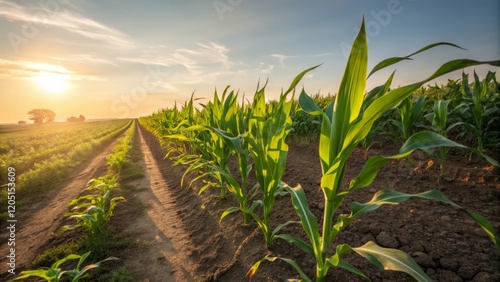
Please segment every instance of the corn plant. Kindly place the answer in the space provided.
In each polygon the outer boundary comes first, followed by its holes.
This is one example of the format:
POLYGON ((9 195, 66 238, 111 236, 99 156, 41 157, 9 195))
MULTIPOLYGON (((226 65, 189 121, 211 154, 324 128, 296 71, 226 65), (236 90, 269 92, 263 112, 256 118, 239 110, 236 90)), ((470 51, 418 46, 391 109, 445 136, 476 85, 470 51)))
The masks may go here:
MULTIPOLYGON (((447 137, 450 130, 462 123, 456 123, 452 125, 448 125, 448 106, 451 100, 438 100, 434 102, 433 112, 426 115, 425 114, 425 118, 432 124, 431 129, 443 136, 447 137)), ((439 154, 436 154, 432 151, 428 150, 425 152, 432 156, 433 156, 439 161, 440 169, 440 174, 438 178, 438 183, 444 172, 444 163, 450 148, 444 147, 439 147, 439 154)))
MULTIPOLYGON (((232 127, 221 127, 207 126, 207 128, 222 139, 235 157, 238 165, 239 181, 231 173, 227 167, 213 166, 213 169, 217 171, 224 179, 227 183, 227 189, 235 196, 238 203, 238 207, 231 207, 225 210, 221 216, 220 221, 226 216, 231 213, 240 210, 243 214, 243 225, 249 224, 251 218, 251 214, 258 204, 254 203, 250 206, 249 205, 251 198, 257 187, 249 190, 248 183, 248 179, 252 170, 252 165, 250 161, 250 154, 248 144, 244 138, 248 129, 248 124, 250 116, 248 111, 245 110, 244 105, 240 106, 233 102, 235 109, 231 114, 235 119, 232 127)), ((236 95, 233 100, 236 101, 236 95)))
POLYGON ((259 189, 262 193, 262 200, 263 214, 262 218, 255 213, 251 213, 264 235, 266 244, 269 246, 273 243, 275 233, 284 226, 280 225, 273 231, 271 231, 270 217, 275 203, 275 198, 281 191, 281 178, 285 169, 288 150, 288 145, 284 142, 291 129, 292 123, 290 116, 291 109, 293 101, 293 93, 291 99, 287 97, 295 88, 305 74, 318 66, 305 70, 295 77, 287 91, 281 94, 279 100, 274 103, 270 103, 266 108, 265 93, 265 85, 256 92, 251 108, 251 113, 248 133, 245 137, 249 147, 251 156, 254 161, 255 171, 259 189))
POLYGON ((136 128, 135 121, 126 132, 124 137, 121 138, 118 142, 119 142, 113 149, 112 153, 106 156, 107 163, 109 168, 115 172, 119 172, 123 166, 129 159, 129 151, 132 146, 133 139, 136 128))
MULTIPOLYGON (((393 142, 397 142, 398 137, 394 123, 396 119, 396 108, 392 108, 385 111, 378 120, 375 121, 370 131, 366 136, 360 143, 365 150, 364 154, 364 158, 367 159, 369 149, 374 145, 379 142, 374 139, 378 136, 389 137, 393 142)), ((373 89, 368 93, 366 95, 361 111, 363 111, 377 98, 389 90, 384 88, 384 86, 380 86, 373 89)))
POLYGON ((71 281, 75 282, 88 277, 88 271, 95 268, 99 267, 101 263, 112 260, 119 260, 115 257, 109 257, 103 260, 96 263, 90 264, 86 266, 81 269, 83 263, 87 258, 90 254, 90 251, 82 255, 71 254, 66 257, 55 262, 50 268, 46 269, 46 268, 34 270, 22 271, 19 276, 11 281, 25 280, 24 279, 36 277, 45 279, 47 281, 52 282, 67 281, 71 281), (62 270, 61 265, 70 260, 79 260, 75 269, 67 270, 62 270))
MULTIPOLYGON (((363 272, 342 259, 346 254, 354 252, 364 257, 377 267, 407 273, 419 281, 431 281, 410 256, 400 250, 380 247, 371 241, 359 247, 352 247, 346 244, 337 245, 333 254, 330 248, 336 236, 350 224, 353 219, 374 210, 385 204, 398 204, 412 197, 417 197, 436 200, 455 206, 479 223, 500 250, 499 238, 488 221, 479 215, 464 209, 453 203, 440 192, 435 190, 412 195, 390 190, 378 191, 368 203, 351 203, 351 214, 340 214, 334 222, 335 213, 347 195, 371 184, 380 168, 390 160, 408 156, 413 151, 420 148, 426 149, 438 146, 462 146, 435 133, 426 131, 417 133, 409 138, 395 157, 377 156, 369 158, 357 177, 352 180, 347 188, 342 189, 348 158, 360 142, 366 137, 376 120, 387 110, 397 105, 425 83, 441 75, 468 66, 486 63, 498 66, 500 61, 488 62, 480 62, 469 60, 457 60, 446 63, 425 80, 392 90, 388 90, 394 74, 390 76, 385 85, 379 87, 380 95, 372 101, 364 99, 367 74, 368 51, 364 21, 354 42, 340 86, 337 96, 324 111, 315 104, 313 100, 304 91, 300 94, 299 101, 303 109, 310 114, 322 116, 321 132, 319 150, 322 171, 321 186, 324 196, 325 206, 323 216, 323 224, 321 232, 317 220, 310 210, 303 190, 300 185, 294 188, 285 186, 291 197, 294 206, 310 243, 289 234, 279 234, 274 236, 292 243, 316 259, 316 281, 325 281, 329 268, 339 267, 369 280, 363 272)), ((390 58, 376 65, 370 74, 426 50, 439 45, 453 45, 448 43, 437 43, 425 47, 406 57, 390 58)), ((310 281, 294 260, 276 257, 266 257, 254 264, 248 273, 251 277, 263 261, 284 260, 298 270, 301 280, 310 281)))
POLYGON ((118 201, 122 201, 126 199, 120 196, 110 199, 111 188, 114 187, 112 183, 107 183, 103 180, 95 180, 90 182, 91 186, 85 190, 93 190, 97 189, 101 191, 101 193, 97 195, 85 195, 71 201, 68 205, 73 207, 71 212, 65 214, 65 216, 76 220, 76 224, 63 226, 60 230, 64 231, 82 228, 89 232, 91 239, 97 238, 102 233, 104 225, 112 216, 115 207, 118 201))
POLYGON ((469 84, 468 74, 462 73, 462 88, 465 98, 462 104, 466 106, 467 111, 471 116, 472 122, 464 122, 463 124, 472 131, 477 141, 477 145, 476 149, 480 152, 484 152, 484 142, 486 135, 489 131, 489 128, 498 123, 500 111, 497 105, 492 103, 497 95, 498 98, 498 83, 496 82, 495 73, 491 72, 488 73, 486 78, 482 82, 474 71, 474 88, 472 89, 469 84), (493 81, 494 89, 490 89, 489 83, 493 81))
POLYGON ((208 130, 211 128, 221 128, 232 134, 238 135, 242 128, 242 124, 240 112, 240 108, 237 102, 237 95, 233 92, 227 93, 228 89, 226 87, 220 99, 216 90, 213 100, 206 105, 202 105, 203 109, 196 120, 193 118, 188 118, 194 114, 189 114, 187 119, 181 122, 177 127, 177 134, 166 135, 167 137, 180 140, 194 145, 198 154, 194 154, 182 156, 176 163, 190 164, 189 165, 181 181, 183 184, 184 176, 191 171, 198 171, 199 175, 192 180, 191 183, 197 180, 208 176, 214 178, 217 182, 213 182, 205 180, 206 185, 201 188, 199 193, 205 191, 208 187, 215 186, 220 188, 220 197, 225 199, 227 190, 228 180, 226 179, 230 173, 228 167, 229 159, 232 153, 230 148, 224 139, 215 132, 208 130))
MULTIPOLYGON (((414 127, 418 126, 420 121, 420 124, 423 116, 423 112, 426 100, 426 96, 421 96, 416 100, 414 101, 411 96, 406 97, 397 108, 400 117, 400 121, 394 120, 392 121, 399 129, 401 133, 400 137, 404 142, 411 136, 414 131, 414 127)), ((419 125, 422 127, 424 126, 421 124, 419 125)))

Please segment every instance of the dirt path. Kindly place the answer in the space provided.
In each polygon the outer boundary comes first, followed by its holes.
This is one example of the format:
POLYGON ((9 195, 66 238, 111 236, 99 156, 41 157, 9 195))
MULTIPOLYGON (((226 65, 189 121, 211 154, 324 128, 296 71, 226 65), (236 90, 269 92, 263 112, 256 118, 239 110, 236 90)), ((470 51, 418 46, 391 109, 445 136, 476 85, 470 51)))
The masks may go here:
POLYGON ((145 177, 126 184, 123 192, 127 202, 127 207, 117 209, 113 221, 119 232, 130 238, 134 238, 136 243, 134 247, 117 256, 123 258, 124 266, 130 271, 135 281, 211 281, 215 280, 235 264, 234 254, 239 252, 232 242, 228 242, 219 228, 218 219, 203 209, 200 197, 191 189, 180 186, 180 178, 183 173, 183 168, 172 166, 171 162, 163 159, 164 153, 155 138, 148 132, 140 128, 139 139, 143 160, 139 163, 146 173, 145 177))
MULTIPOLYGON (((86 186, 88 181, 105 173, 107 166, 105 157, 108 155, 116 144, 115 140, 100 153, 89 161, 81 165, 79 169, 67 177, 68 180, 54 189, 42 195, 35 197, 25 204, 24 209, 17 219, 15 236, 16 274, 18 274, 20 269, 25 269, 29 267, 34 259, 44 251, 44 245, 46 245, 53 233, 57 231, 65 218, 63 216, 68 210, 68 204, 71 200, 75 199, 86 186)), ((5 277, 8 269, 5 254, 9 253, 9 246, 3 242, 7 242, 8 234, 5 230, 4 222, 2 222, 0 238, 2 242, 0 248, 0 253, 2 257, 0 264, 0 278, 5 277)))
MULTIPOLYGON (((128 222, 121 232, 135 239, 140 251, 136 252, 132 249, 129 255, 133 258, 125 260, 125 266, 133 272, 134 277, 140 281, 172 281, 177 280, 192 281, 193 269, 191 269, 192 262, 185 256, 183 251, 176 248, 188 244, 182 233, 175 227, 181 224, 173 207, 173 200, 168 192, 170 184, 163 178, 158 165, 152 153, 141 134, 139 135, 140 145, 143 158, 140 164, 146 173, 146 176, 127 185, 128 189, 126 197, 128 201, 145 208, 140 215, 134 216, 133 222, 128 222)), ((138 211, 121 209, 124 213, 116 212, 115 216, 119 218, 138 211)))

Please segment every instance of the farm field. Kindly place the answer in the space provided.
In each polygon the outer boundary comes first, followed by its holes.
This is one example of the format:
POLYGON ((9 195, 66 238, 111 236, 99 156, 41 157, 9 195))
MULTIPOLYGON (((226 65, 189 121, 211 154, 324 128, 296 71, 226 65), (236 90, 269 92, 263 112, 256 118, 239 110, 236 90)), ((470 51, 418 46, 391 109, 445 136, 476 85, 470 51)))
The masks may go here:
MULTIPOLYGON (((8 254, 2 257, 0 279, 15 281, 37 277, 52 281, 80 280, 103 281, 304 281, 500 281, 500 275, 500 108, 500 84, 492 70, 481 78, 475 71, 469 75, 462 70, 472 66, 500 67, 500 61, 453 60, 443 64, 423 79, 401 86, 393 87, 394 72, 379 86, 367 90, 367 79, 379 71, 433 48, 462 48, 454 44, 443 42, 427 45, 404 57, 390 57, 368 69, 368 40, 364 17, 350 52, 336 95, 309 94, 298 85, 321 65, 311 66, 297 74, 275 99, 269 99, 268 81, 258 85, 253 96, 241 95, 229 86, 202 101, 193 94, 190 99, 139 118, 69 125, 50 125, 56 113, 40 108, 48 117, 29 118, 48 127, 0 127, 1 179, 8 189, 2 191, 2 232, 0 252, 8 254), (463 75, 440 86, 427 84, 437 78, 461 70, 463 75)), ((82 114, 67 121, 86 120, 82 114)))
MULTIPOLYGON (((49 190, 62 181, 66 175, 100 148, 122 132, 130 124, 130 120, 121 120, 117 121, 110 121, 80 124, 52 124, 46 125, 6 126, 0 127, 3 132, 0 136, 0 168, 1 174, 0 178, 3 184, 7 182, 8 168, 11 167, 15 169, 17 184, 16 194, 17 201, 21 201, 26 197, 42 190, 49 190)), ((2 200, 0 206, 6 210, 6 202, 7 196, 6 191, 2 191, 0 195, 2 200)))
MULTIPOLYGON (((292 248, 289 243, 278 240, 269 250, 263 242, 264 237, 256 224, 242 226, 242 215, 232 213, 219 225, 219 218, 223 211, 237 203, 232 199, 222 200, 207 193, 197 196, 199 184, 189 189, 180 186, 177 180, 182 177, 183 169, 162 158, 166 152, 148 132, 142 132, 154 157, 147 165, 149 171, 157 170, 162 175, 142 186, 131 185, 141 199, 151 192, 144 187, 151 186, 155 196, 140 218, 152 218, 159 212, 168 215, 169 220, 153 219, 151 235, 144 234, 146 223, 140 225, 136 234, 152 245, 145 250, 145 258, 134 252, 129 257, 130 261, 140 259, 148 263, 137 265, 137 276, 141 282, 148 278, 153 282, 168 274, 178 281, 192 280, 201 281, 244 281, 249 278, 244 276, 254 262, 266 255, 281 256, 294 259, 310 277, 314 275, 314 259, 305 257, 303 251, 292 248), (166 204, 166 209, 156 206, 155 201, 166 204), (154 240, 153 234, 158 234, 163 240, 154 240)), ((412 255, 434 281, 492 281, 500 279, 500 256, 491 241, 479 227, 459 211, 437 202, 418 199, 413 199, 401 205, 384 207, 353 222, 339 239, 339 243, 357 245, 372 240, 384 246, 402 249, 412 255)), ((441 190, 458 204, 483 215, 498 229, 500 225, 498 214, 500 213, 499 172, 483 161, 478 160, 467 162, 462 154, 453 154, 448 163, 443 181, 438 185, 436 180, 440 173, 438 168, 425 154, 416 154, 408 160, 390 162, 380 173, 370 188, 351 195, 350 201, 368 201, 374 192, 384 189, 396 188, 401 192, 416 193, 431 189, 441 190)), ((320 219, 324 208, 321 191, 319 187, 320 167, 316 139, 311 142, 292 141, 283 180, 291 185, 301 184, 306 193, 312 212, 320 219)), ((375 281, 414 281, 408 275, 378 269, 360 257, 351 254, 348 261, 361 269, 375 281)), ((253 281, 282 281, 292 277, 298 277, 294 269, 284 262, 262 264, 253 281)), ((287 196, 277 198, 273 221, 299 220, 287 196)), ((354 177, 364 163, 364 151, 361 147, 356 149, 347 172, 348 177, 354 177)), ((327 281, 364 281, 347 271, 337 270, 330 273, 327 281)), ((374 148, 372 153, 390 155, 399 149, 389 143, 374 148)), ((285 228, 286 233, 301 235, 302 226, 292 225, 285 228)), ((345 204, 339 210, 344 213, 348 212, 349 206, 345 204)), ((116 222, 128 216, 117 214, 116 222)), ((233 161, 229 166, 236 171, 236 165, 233 161)), ((124 229, 128 228, 126 224, 118 223, 124 229)), ((213 187, 211 193, 219 193, 213 187)))
MULTIPOLYGON (((474 84, 469 84, 467 74, 440 87, 414 87, 392 107, 381 105, 376 121, 351 145, 342 144, 351 151, 342 159, 341 180, 330 179, 335 169, 328 157, 337 139, 331 137, 333 101, 342 103, 342 97, 300 94, 297 100, 287 97, 310 68, 299 74, 278 101, 265 102, 265 86, 257 91, 251 103, 240 103, 235 92, 215 93, 212 100, 198 108, 193 98, 179 107, 167 108, 136 120, 124 120, 21 130, 8 129, 1 135, 6 167, 19 167, 16 197, 21 207, 16 214, 16 271, 22 271, 20 278, 43 275, 54 262, 80 258, 99 267, 95 270, 76 267, 75 272, 91 274, 91 281, 245 281, 251 276, 254 281, 282 281, 287 279, 316 277, 316 281, 362 281, 365 276, 377 281, 494 281, 500 279, 500 257, 496 232, 500 229, 500 172, 496 160, 500 158, 498 135, 493 121, 498 110, 499 85, 493 72, 481 81, 476 75, 474 84), (335 269, 332 256, 326 269, 316 241, 330 241, 325 254, 330 256, 335 249, 342 260, 335 269), (336 193, 332 201, 326 200, 328 188, 336 193), (318 228, 322 225, 335 231, 332 236, 318 228), (372 264, 399 271, 383 271, 372 264), (61 166, 51 166, 55 157, 61 166)), ((392 93, 401 93, 401 88, 382 87, 367 94, 358 109, 360 117, 371 114, 372 104, 392 93)), ((13 279, 8 263, 3 263, 1 279, 13 279)), ((346 128, 354 128, 364 119, 355 119, 346 128)), ((8 245, 2 245, 0 252, 9 253, 8 245)), ((75 264, 65 263, 70 269, 75 264)))
MULTIPOLYGON (((61 226, 59 226, 68 210, 68 204, 79 195, 91 179, 100 177, 105 174, 107 168, 102 165, 108 163, 111 171, 116 166, 121 167, 120 154, 113 153, 117 146, 117 138, 127 132, 136 130, 133 120, 118 120, 75 125, 63 125, 49 126, 32 131, 23 131, 21 136, 7 136, 3 139, 6 144, 22 144, 22 148, 28 148, 33 150, 34 145, 30 144, 29 140, 48 139, 55 136, 60 136, 52 146, 58 148, 66 148, 67 151, 58 151, 61 165, 58 169, 60 173, 44 170, 46 166, 42 165, 40 170, 33 169, 26 172, 16 171, 19 180, 15 182, 16 210, 8 213, 10 219, 16 218, 15 225, 19 227, 13 244, 2 244, 2 251, 7 253, 10 247, 16 246, 17 262, 19 266, 29 267, 38 254, 46 250, 45 246, 48 240, 57 233, 61 226), (35 174, 33 182, 42 187, 26 185, 22 176, 33 171, 43 173, 35 174), (41 185, 44 183, 50 183, 50 185, 41 185), (71 144, 69 148, 66 144, 71 144)), ((3 276, 8 275, 7 264, 2 264, 2 270, 3 276)), ((17 168, 14 161, 8 159, 10 168, 17 168)), ((2 233, 2 240, 7 240, 8 233, 2 233)), ((52 147, 44 147, 45 150, 51 151, 52 147)), ((13 154, 11 149, 8 153, 13 154)))
MULTIPOLYGON (((179 184, 185 169, 164 158, 166 151, 152 134, 140 127, 133 143, 135 160, 145 171, 144 177, 132 178, 120 182, 119 194, 126 198, 127 202, 119 203, 110 222, 110 229, 126 244, 114 249, 113 255, 122 260, 106 264, 107 270, 126 269, 133 281, 242 281, 249 279, 244 276, 253 263, 267 254, 277 255, 294 259, 310 276, 314 274, 314 260, 304 258, 303 252, 289 247, 289 243, 278 240, 269 250, 263 242, 264 237, 255 222, 242 227, 242 215, 234 213, 229 215, 218 225, 220 213, 237 203, 232 198, 222 200, 209 194, 218 192, 215 187, 198 196, 199 183, 189 188, 179 184)), ((499 276, 500 256, 485 233, 461 212, 436 202, 413 198, 401 205, 383 207, 353 222, 337 242, 358 245, 371 239, 383 246, 397 247, 411 254, 431 278, 436 281, 476 281, 495 281, 499 276)), ((390 162, 381 172, 370 188, 351 195, 352 200, 363 202, 369 200, 375 191, 390 188, 409 193, 421 192, 430 189, 438 189, 450 197, 455 203, 482 214, 498 229, 500 222, 496 215, 500 213, 499 174, 487 162, 477 159, 467 162, 461 153, 451 154, 443 179, 439 185, 435 182, 441 171, 425 154, 417 153, 407 160, 390 162)), ((45 250, 73 241, 80 233, 59 235, 51 234, 69 221, 62 219, 68 202, 79 194, 88 180, 106 174, 105 157, 117 143, 113 143, 89 164, 72 183, 65 185, 69 191, 56 191, 38 200, 38 204, 29 209, 32 215, 25 217, 28 235, 21 230, 19 241, 32 242, 28 249, 18 254, 20 258, 29 258, 21 267, 28 268, 31 261, 45 250), (31 236, 47 239, 33 241, 31 236)), ((307 196, 312 211, 319 219, 324 207, 318 181, 320 174, 317 139, 295 140, 290 142, 290 149, 283 180, 291 185, 301 184, 307 196)), ((291 266, 283 262, 262 264, 253 281, 281 281, 298 275, 291 266)), ((413 281, 411 277, 400 273, 380 270, 352 254, 348 261, 361 269, 375 281, 413 281)), ((273 221, 298 220, 288 196, 277 197, 273 221)), ((354 177, 364 162, 364 149, 359 146, 351 158, 347 176, 354 177)), ((328 279, 340 281, 363 281, 355 275, 339 270, 330 272, 328 279)), ((372 147, 370 154, 391 155, 399 149, 389 142, 372 147)), ((290 225, 283 230, 301 237, 301 225, 290 225)), ((106 281, 106 274, 100 271, 96 281, 106 281)), ((232 171, 237 171, 236 162, 231 161, 229 165, 232 171)), ((345 203, 339 210, 345 213, 350 209, 345 203)), ((248 182, 255 183, 253 176, 248 182)))

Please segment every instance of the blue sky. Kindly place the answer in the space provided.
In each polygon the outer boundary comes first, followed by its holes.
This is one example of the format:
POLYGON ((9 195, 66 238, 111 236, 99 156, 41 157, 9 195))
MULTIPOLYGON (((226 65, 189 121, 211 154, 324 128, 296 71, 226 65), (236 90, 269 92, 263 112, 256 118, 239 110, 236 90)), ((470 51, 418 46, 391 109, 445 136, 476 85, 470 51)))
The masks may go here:
MULTIPOLYGON (((346 62, 346 54, 365 15, 369 40, 369 68, 386 57, 407 55, 424 46, 435 42, 446 41, 460 45, 467 50, 445 47, 436 48, 375 75, 368 80, 368 89, 382 83, 393 70, 397 69, 394 86, 421 80, 446 61, 459 58, 482 60, 500 59, 500 0, 473 2, 469 1, 391 0, 372 1, 238 0, 145 1, 106 0, 96 1, 76 0, 0 1, 0 84, 2 103, 0 122, 14 122, 26 118, 26 112, 34 108, 49 108, 56 112, 58 120, 65 120, 68 116, 82 114, 89 118, 114 117, 134 117, 147 115, 160 108, 173 106, 174 101, 183 102, 195 91, 195 97, 211 97, 215 88, 222 90, 228 85, 249 96, 253 95, 258 82, 269 79, 267 95, 271 98, 278 97, 281 88, 286 88, 296 75, 304 69, 319 64, 323 65, 303 79, 300 85, 309 93, 336 93, 346 62)), ((482 78, 488 70, 498 71, 499 67, 475 67, 482 78)), ((460 78, 460 71, 440 79, 437 83, 445 83, 448 78, 460 78)))

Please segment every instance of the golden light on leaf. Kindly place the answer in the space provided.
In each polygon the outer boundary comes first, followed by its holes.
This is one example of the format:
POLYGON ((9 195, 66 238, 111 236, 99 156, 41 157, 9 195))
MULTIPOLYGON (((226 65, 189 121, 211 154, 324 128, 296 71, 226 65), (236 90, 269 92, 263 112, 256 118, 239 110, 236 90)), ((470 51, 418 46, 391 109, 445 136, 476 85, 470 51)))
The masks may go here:
POLYGON ((49 93, 54 94, 60 94, 66 91, 69 87, 69 83, 68 83, 66 75, 52 72, 42 71, 39 75, 34 78, 40 88, 49 93))

